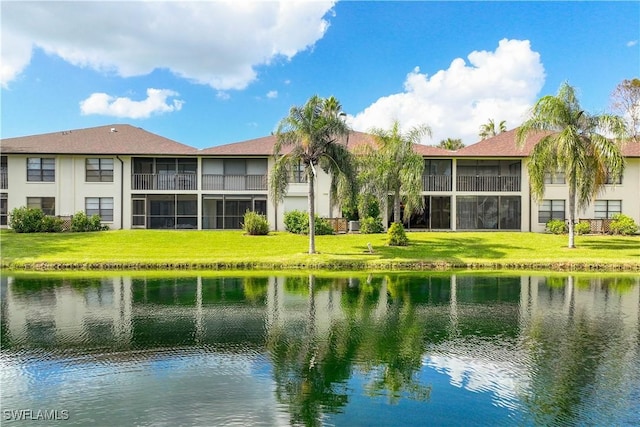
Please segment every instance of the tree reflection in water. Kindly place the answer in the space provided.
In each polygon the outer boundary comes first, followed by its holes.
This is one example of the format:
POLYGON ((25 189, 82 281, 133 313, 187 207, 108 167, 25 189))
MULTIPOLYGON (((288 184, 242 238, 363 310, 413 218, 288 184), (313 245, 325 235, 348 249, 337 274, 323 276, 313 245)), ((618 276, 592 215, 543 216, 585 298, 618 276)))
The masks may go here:
MULTIPOLYGON (((152 379, 155 409, 178 411, 184 407, 169 390, 179 384, 183 394, 191 390, 190 404, 211 406, 217 393, 230 391, 218 382, 223 374, 239 387, 244 384, 271 409, 275 400, 279 415, 296 425, 349 422, 392 423, 409 407, 416 423, 438 423, 454 413, 471 422, 526 425, 638 425, 640 409, 640 279, 635 275, 530 275, 525 274, 431 273, 273 276, 243 275, 153 275, 89 277, 33 275, 0 276, 1 354, 16 360, 24 354, 44 355, 47 359, 27 359, 34 371, 45 368, 48 359, 75 360, 74 369, 59 368, 66 381, 79 380, 92 373, 98 357, 114 374, 99 377, 104 389, 83 389, 72 401, 103 402, 95 396, 114 387, 124 366, 133 360, 155 369, 131 371, 140 384, 152 379), (239 372, 202 369, 190 377, 188 368, 193 360, 214 366, 229 357, 238 362, 239 372), (168 375, 157 377, 157 359, 172 362, 162 366, 168 375), (184 385, 168 374, 182 375, 184 385)), ((15 407, 30 407, 20 392, 26 381, 19 374, 3 382, 2 397, 15 407)), ((147 408, 149 392, 132 380, 129 397, 147 408)), ((241 413, 246 421, 248 410, 225 413, 221 405, 218 421, 241 413)), ((20 365, 0 364, 1 369, 26 372, 20 365)), ((104 413, 118 412, 105 401, 101 407, 104 413)), ((40 395, 47 386, 37 383, 40 395)))
POLYGON ((339 412, 348 403, 350 392, 346 384, 356 370, 363 371, 369 382, 365 388, 370 396, 387 395, 389 402, 396 403, 402 397, 420 400, 428 400, 431 388, 420 384, 416 377, 422 366, 421 360, 424 350, 425 326, 416 315, 407 290, 407 284, 388 276, 379 280, 378 286, 374 286, 371 279, 362 282, 358 279, 318 279, 313 274, 305 278, 287 278, 287 291, 306 292, 308 298, 304 332, 285 324, 269 327, 267 345, 272 359, 277 400, 287 406, 292 424, 321 425, 324 414, 339 412), (342 294, 340 316, 331 317, 328 328, 320 331, 315 298, 318 288, 329 288, 342 294), (394 295, 389 300, 387 293, 394 295), (375 316, 376 311, 383 315, 375 316))

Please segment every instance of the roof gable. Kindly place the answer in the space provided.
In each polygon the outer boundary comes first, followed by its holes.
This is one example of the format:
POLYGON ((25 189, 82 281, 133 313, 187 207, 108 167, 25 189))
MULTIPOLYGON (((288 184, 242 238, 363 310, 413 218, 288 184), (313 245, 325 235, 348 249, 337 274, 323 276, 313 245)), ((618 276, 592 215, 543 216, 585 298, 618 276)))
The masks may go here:
POLYGON ((0 140, 0 148, 3 154, 84 154, 107 155, 193 155, 197 154, 197 149, 146 131, 140 128, 124 124, 115 124, 104 126, 52 133, 4 139, 0 140))

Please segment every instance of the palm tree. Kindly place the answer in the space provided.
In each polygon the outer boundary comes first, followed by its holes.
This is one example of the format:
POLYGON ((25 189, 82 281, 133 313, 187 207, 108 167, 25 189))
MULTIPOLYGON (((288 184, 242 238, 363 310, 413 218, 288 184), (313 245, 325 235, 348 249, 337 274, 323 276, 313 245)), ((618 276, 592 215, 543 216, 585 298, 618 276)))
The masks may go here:
POLYGON ((270 178, 270 190, 276 203, 282 200, 285 194, 291 171, 295 165, 301 164, 308 184, 309 246, 309 254, 315 254, 315 180, 317 176, 317 167, 320 167, 331 176, 331 194, 339 197, 331 197, 332 202, 355 195, 355 172, 351 154, 345 145, 340 143, 343 137, 348 135, 349 129, 341 116, 341 106, 335 97, 324 99, 316 95, 312 97, 302 106, 292 106, 289 115, 280 121, 276 133, 277 140, 274 149, 275 163, 270 178), (287 147, 287 153, 281 153, 287 147))
POLYGON ((447 138, 447 139, 440 141, 440 142, 437 146, 437 147, 453 151, 456 150, 463 148, 465 145, 462 141, 461 139, 457 139, 447 138))
POLYGON ((498 134, 506 131, 506 121, 501 121, 498 125, 497 129, 493 119, 489 119, 488 123, 485 124, 480 127, 480 131, 479 136, 482 140, 495 136, 498 134))
POLYGON ((569 188, 569 205, 568 209, 569 231, 569 248, 575 248, 574 229, 576 207, 583 208, 590 204, 591 200, 601 191, 608 176, 619 179, 624 169, 624 160, 619 145, 626 135, 625 123, 620 117, 612 115, 590 115, 582 110, 573 87, 565 82, 560 87, 556 96, 548 95, 538 100, 532 109, 531 117, 517 130, 516 141, 517 145, 522 146, 530 134, 542 131, 547 132, 540 140, 533 149, 528 162, 528 169, 532 194, 539 200, 543 198, 545 190, 545 174, 563 172, 569 188), (602 133, 615 136, 613 140, 606 137, 602 133))
POLYGON ((422 176, 424 168, 424 159, 414 151, 413 144, 419 143, 424 135, 431 135, 431 129, 425 125, 412 128, 406 133, 401 132, 399 122, 395 121, 390 130, 376 128, 369 130, 375 139, 375 146, 364 146, 361 158, 360 177, 364 192, 373 193, 386 206, 388 193, 393 192, 394 222, 401 223, 400 212, 401 202, 405 207, 404 214, 406 221, 414 211, 420 211, 423 206, 423 199, 421 195, 422 185, 422 176))

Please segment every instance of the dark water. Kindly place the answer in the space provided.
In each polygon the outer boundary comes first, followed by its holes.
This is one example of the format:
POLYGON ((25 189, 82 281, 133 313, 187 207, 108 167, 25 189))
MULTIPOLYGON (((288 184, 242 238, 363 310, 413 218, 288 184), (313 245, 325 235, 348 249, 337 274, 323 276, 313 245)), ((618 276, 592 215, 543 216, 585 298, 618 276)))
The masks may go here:
POLYGON ((328 277, 307 275, 258 277, 172 276, 110 276, 102 278, 3 274, 0 372, 2 425, 208 426, 231 425, 377 425, 640 425, 640 277, 481 275, 419 273, 328 277))

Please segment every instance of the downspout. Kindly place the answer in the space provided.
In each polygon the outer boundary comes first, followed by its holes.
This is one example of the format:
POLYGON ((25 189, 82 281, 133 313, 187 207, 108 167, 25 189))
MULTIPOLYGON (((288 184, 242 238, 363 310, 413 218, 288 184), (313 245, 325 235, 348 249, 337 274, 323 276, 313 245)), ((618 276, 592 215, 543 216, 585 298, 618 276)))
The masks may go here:
POLYGON ((116 155, 116 157, 119 161, 121 165, 121 169, 120 190, 120 228, 118 229, 122 230, 123 229, 124 209, 124 164, 123 160, 118 156, 120 155, 116 155))

